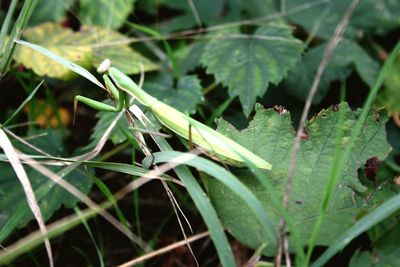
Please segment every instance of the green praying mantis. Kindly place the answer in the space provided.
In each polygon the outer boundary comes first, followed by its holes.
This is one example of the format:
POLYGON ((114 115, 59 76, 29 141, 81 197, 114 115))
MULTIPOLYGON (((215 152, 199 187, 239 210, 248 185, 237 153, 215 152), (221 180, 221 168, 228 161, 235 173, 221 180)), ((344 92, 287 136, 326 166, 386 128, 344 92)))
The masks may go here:
POLYGON ((115 106, 108 105, 83 96, 75 96, 74 103, 74 108, 76 111, 78 101, 83 103, 99 111, 118 112, 124 108, 128 109, 130 105, 129 96, 135 99, 152 111, 160 123, 175 133, 209 152, 225 162, 230 164, 239 166, 248 165, 253 165, 259 168, 268 170, 272 168, 271 164, 231 139, 225 136, 213 129, 190 117, 150 95, 141 88, 131 79, 117 68, 111 67, 111 61, 106 58, 100 65, 97 71, 103 73, 103 78, 107 89, 112 98, 117 102, 115 106))

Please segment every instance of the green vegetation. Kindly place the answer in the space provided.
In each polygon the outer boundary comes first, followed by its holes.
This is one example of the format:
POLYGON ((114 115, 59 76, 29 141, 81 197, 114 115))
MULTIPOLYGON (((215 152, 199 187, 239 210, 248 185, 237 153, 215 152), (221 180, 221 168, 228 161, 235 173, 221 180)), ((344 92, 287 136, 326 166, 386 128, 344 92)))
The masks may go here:
POLYGON ((0 266, 131 266, 138 263, 144 266, 280 266, 399 266, 400 154, 400 2, 388 0, 212 0, 67 0, 0 1, 0 110, 0 266), (101 65, 103 76, 95 70, 101 65), (109 65, 101 64, 109 58, 109 65))

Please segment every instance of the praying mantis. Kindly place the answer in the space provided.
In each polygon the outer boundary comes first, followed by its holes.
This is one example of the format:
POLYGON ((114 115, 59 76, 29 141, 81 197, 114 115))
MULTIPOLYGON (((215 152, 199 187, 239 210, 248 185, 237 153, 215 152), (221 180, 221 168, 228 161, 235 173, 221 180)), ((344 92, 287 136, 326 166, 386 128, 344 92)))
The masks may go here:
POLYGON ((164 103, 147 93, 125 74, 116 68, 111 66, 111 61, 106 58, 100 65, 97 71, 103 73, 103 78, 107 89, 111 97, 116 101, 116 105, 112 106, 80 95, 74 97, 74 109, 76 110, 79 101, 99 111, 118 112, 125 108, 128 109, 130 105, 129 97, 132 97, 152 111, 155 116, 160 123, 175 133, 202 148, 223 161, 235 166, 252 165, 258 168, 269 170, 273 167, 271 164, 244 147, 213 129, 192 118, 172 107, 164 103))

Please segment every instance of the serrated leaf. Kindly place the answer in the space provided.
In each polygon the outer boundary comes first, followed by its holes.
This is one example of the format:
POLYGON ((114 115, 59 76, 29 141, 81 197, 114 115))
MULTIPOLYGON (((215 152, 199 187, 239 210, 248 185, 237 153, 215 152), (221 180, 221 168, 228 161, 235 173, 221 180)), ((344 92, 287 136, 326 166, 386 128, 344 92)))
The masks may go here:
POLYGON ((134 4, 135 0, 80 0, 80 7, 79 18, 86 24, 93 25, 97 25, 105 28, 109 28, 116 29, 121 27, 128 17, 133 11, 134 4))
POLYGON ((389 115, 398 114, 400 113, 400 74, 399 76, 400 70, 400 54, 396 59, 395 63, 392 66, 388 71, 386 77, 384 90, 379 94, 377 98, 377 102, 378 106, 388 109, 389 115))
POLYGON ((146 81, 144 85, 146 92, 157 98, 161 101, 187 114, 192 114, 196 112, 196 105, 202 101, 203 102, 202 87, 198 78, 194 75, 182 76, 176 81, 176 85, 174 85, 174 77, 167 74, 159 74, 154 78, 146 81))
MULTIPOLYGON (((293 178, 293 183, 289 207, 289 212, 296 223, 300 232, 300 238, 306 247, 313 226, 319 212, 322 199, 333 162, 336 143, 337 124, 339 113, 330 108, 322 111, 306 124, 307 137, 302 141, 293 178)), ((364 126, 364 130, 358 137, 350 158, 339 181, 317 240, 317 245, 328 245, 341 233, 350 226, 357 213, 361 210, 352 199, 353 189, 363 192, 364 188, 358 179, 357 170, 366 160, 372 157, 383 159, 387 156, 391 149, 386 140, 385 125, 387 118, 381 118, 379 122, 375 120, 374 114, 370 114, 364 126)), ((280 114, 272 109, 267 110, 257 105, 255 116, 247 129, 239 131, 225 121, 219 119, 218 124, 221 132, 257 154, 272 164, 272 171, 266 174, 265 179, 270 179, 275 186, 278 193, 282 194, 286 179, 295 133, 291 125, 291 119, 289 113, 280 114)), ((210 196, 224 224, 231 233, 243 243, 253 248, 257 248, 269 240, 264 240, 253 230, 257 224, 256 219, 248 212, 248 208, 229 191, 214 180, 209 180, 209 190, 210 196)), ((257 196, 264 204, 268 215, 274 217, 274 224, 278 227, 279 219, 263 186, 245 170, 238 175, 245 184, 254 191, 257 196)), ((342 104, 338 107, 344 112, 343 137, 340 141, 342 147, 346 146, 352 129, 361 111, 352 111, 347 104, 342 104)), ((270 255, 274 254, 274 248, 268 246, 263 252, 270 255)))
POLYGON ((52 1, 44 0, 39 0, 31 17, 29 21, 30 25, 34 25, 48 21, 55 21, 59 22, 63 20, 68 10, 75 1, 75 0, 52 1))
MULTIPOLYGON (((374 85, 379 72, 379 64, 375 61, 356 43, 347 39, 341 41, 335 50, 321 78, 317 93, 316 93, 312 103, 316 104, 319 103, 325 96, 329 89, 331 82, 335 80, 343 80, 350 75, 353 70, 356 70, 364 82, 371 87, 374 85)), ((326 48, 326 44, 323 44, 307 51, 301 61, 293 71, 289 73, 288 77, 283 83, 283 87, 291 94, 303 100, 306 99, 326 48)))
POLYGON ((126 41, 128 37, 118 32, 112 30, 101 28, 96 28, 85 26, 83 26, 80 32, 82 36, 82 42, 90 44, 94 47, 92 66, 96 69, 104 59, 109 58, 111 61, 113 66, 119 69, 128 75, 141 73, 141 64, 143 65, 144 71, 150 71, 158 69, 157 65, 131 48, 126 41))
POLYGON ((169 32, 197 27, 199 22, 204 26, 216 25, 239 18, 240 12, 240 6, 237 1, 227 0, 191 0, 190 2, 178 0, 169 0, 160 3, 172 9, 175 9, 181 11, 182 15, 176 16, 166 21, 160 25, 160 31, 164 33, 169 32), (191 1, 193 5, 191 7, 191 1))
POLYGON ((228 87, 229 95, 233 97, 239 96, 243 109, 245 115, 248 116, 252 110, 257 97, 263 96, 267 89, 269 83, 277 84, 283 79, 288 71, 292 68, 298 60, 303 47, 303 44, 292 36, 291 29, 284 25, 274 25, 270 24, 259 28, 253 35, 242 34, 237 32, 226 32, 216 36, 207 44, 201 60, 202 64, 207 68, 207 72, 215 75, 217 81, 222 83, 228 87))
MULTIPOLYGON (((87 44, 83 44, 79 42, 79 33, 74 32, 70 29, 61 27, 60 25, 53 23, 45 23, 34 27, 26 29, 23 34, 22 37, 30 42, 41 46, 65 59, 73 62, 83 67, 89 67, 91 62, 92 54, 92 50, 91 46, 87 44)), ((53 78, 68 79, 74 77, 73 73, 62 65, 54 64, 54 61, 44 55, 24 46, 18 46, 14 55, 14 59, 28 68, 31 68, 37 75, 44 76, 46 75, 53 78)))
POLYGON ((207 42, 202 40, 193 43, 184 47, 175 53, 175 55, 178 60, 178 64, 180 73, 187 73, 194 70, 197 67, 201 64, 200 62, 205 46, 207 42))
MULTIPOLYGON (((347 0, 331 0, 325 1, 301 0, 286 0, 287 10, 301 10, 288 15, 289 19, 301 25, 309 32, 314 32, 318 36, 327 39, 331 37, 335 29, 351 2, 347 0)), ((351 17, 349 24, 346 29, 345 35, 354 38, 359 38, 368 33, 374 33, 383 34, 400 25, 400 2, 396 0, 364 0, 359 3, 351 17)))
MULTIPOLYGON (((33 217, 32 213, 27 205, 23 190, 20 184, 16 178, 13 169, 6 163, 0 163, 1 174, 0 179, 0 241, 4 240, 12 231, 27 224, 33 217)), ((49 179, 40 174, 29 167, 25 167, 41 209, 43 215, 46 220, 50 218, 56 210, 63 205, 69 208, 75 206, 78 201, 75 197, 49 179)), ((31 144, 38 147, 55 156, 65 156, 65 152, 62 144, 61 133, 57 131, 48 131, 44 132, 32 132, 31 135, 39 135, 46 132, 45 136, 39 137, 30 141, 31 144)), ((93 182, 84 175, 85 171, 79 168, 66 175, 64 178, 80 190, 84 194, 88 193, 93 182)), ((21 149, 26 153, 35 154, 35 151, 24 148, 21 149)), ((61 167, 47 167, 54 172, 60 171, 61 167)))

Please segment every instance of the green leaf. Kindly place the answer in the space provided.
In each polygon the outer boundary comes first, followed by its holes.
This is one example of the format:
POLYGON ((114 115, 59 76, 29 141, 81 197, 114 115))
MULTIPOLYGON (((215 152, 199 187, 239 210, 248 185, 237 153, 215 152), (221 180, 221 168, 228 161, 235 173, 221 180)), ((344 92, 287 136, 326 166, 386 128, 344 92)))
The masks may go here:
MULTIPOLYGON (((351 2, 347 0, 332 0, 324 1, 302 0, 286 0, 287 11, 300 9, 300 11, 289 14, 289 19, 303 26, 309 33, 313 32, 318 36, 327 39, 331 37, 340 20, 342 19, 345 12, 351 2)), ((400 2, 391 0, 364 0, 359 3, 351 17, 349 25, 347 26, 345 35, 354 38, 360 38, 369 33, 374 33, 383 34, 399 26, 400 24, 400 2)))
POLYGON ((66 18, 65 16, 68 10, 76 0, 53 1, 43 0, 39 0, 29 22, 30 26, 48 21, 55 21, 59 22, 66 18))
MULTIPOLYGON (((325 96, 329 89, 331 82, 335 80, 344 80, 350 75, 353 70, 356 70, 364 82, 371 87, 373 86, 377 78, 379 71, 379 64, 375 61, 356 43, 347 39, 341 41, 335 50, 322 76, 318 90, 313 100, 314 105, 315 104, 319 103, 325 96)), ((323 44, 307 51, 303 57, 301 62, 293 71, 289 73, 288 77, 283 83, 284 88, 291 94, 303 100, 306 99, 309 91, 326 48, 326 44, 323 44)))
POLYGON ((116 29, 121 27, 124 23, 129 15, 133 12, 134 0, 80 0, 80 7, 79 18, 86 24, 93 25, 97 25, 105 28, 109 28, 116 29))
MULTIPOLYGON (((39 45, 52 52, 60 56, 66 60, 71 61, 85 68, 89 67, 92 59, 92 48, 87 44, 83 44, 79 42, 80 34, 74 32, 70 29, 64 28, 58 24, 52 23, 45 23, 34 27, 26 29, 23 34, 23 38, 32 43, 39 45)), ((73 72, 63 66, 58 64, 54 64, 54 61, 46 56, 24 46, 18 46, 14 55, 14 59, 28 68, 32 69, 37 75, 42 76, 46 75, 53 78, 68 79, 74 77, 73 72)))
POLYGON ((248 116, 253 109, 256 98, 264 95, 267 89, 269 83, 277 84, 282 80, 290 69, 294 67, 299 58, 303 47, 302 43, 291 35, 291 29, 284 25, 270 25, 259 27, 253 35, 242 34, 237 31, 233 32, 225 32, 216 36, 207 44, 201 60, 203 65, 207 68, 207 72, 215 75, 217 81, 222 83, 227 86, 231 97, 239 96, 243 109, 245 115, 248 116))
POLYGON ((181 73, 187 73, 194 70, 197 67, 202 63, 200 62, 205 46, 207 42, 202 40, 193 43, 189 45, 185 46, 176 53, 175 55, 178 59, 179 69, 181 73))
POLYGON ((158 13, 158 9, 160 5, 165 4, 163 3, 169 0, 144 0, 146 1, 141 0, 143 1, 138 1, 136 5, 137 10, 142 11, 144 11, 152 15, 156 15, 158 13))
POLYGON ((234 19, 238 19, 240 14, 239 4, 235 1, 229 0, 193 0, 191 1, 171 0, 160 3, 172 9, 175 9, 181 11, 182 15, 175 16, 160 25, 160 31, 165 33, 179 30, 188 29, 199 26, 196 17, 197 14, 199 22, 204 26, 208 26, 215 25, 230 21, 234 19), (190 2, 194 3, 192 9, 190 2))
POLYGON ((157 65, 131 48, 127 43, 128 37, 116 31, 96 27, 96 28, 85 26, 80 30, 82 37, 81 42, 91 44, 93 48, 93 57, 92 66, 96 69, 105 58, 111 59, 112 65, 128 75, 141 73, 141 65, 143 65, 143 71, 150 71, 158 69, 157 65))
POLYGON ((161 101, 187 114, 194 114, 196 111, 196 105, 202 101, 203 101, 202 88, 199 80, 196 75, 180 76, 174 85, 174 78, 167 74, 158 74, 154 79, 146 80, 144 87, 146 92, 157 98, 161 101))
MULTIPOLYGON (((305 129, 307 133, 302 141, 294 175, 289 211, 300 232, 300 239, 306 245, 316 219, 319 213, 322 200, 334 158, 334 154, 336 143, 337 123, 339 112, 331 108, 322 111, 306 124, 305 129)), ((362 210, 352 199, 353 190, 363 191, 365 189, 358 179, 357 170, 366 160, 372 157, 383 159, 389 154, 390 147, 386 140, 385 124, 386 118, 375 121, 374 114, 370 114, 364 126, 364 130, 357 139, 349 161, 339 182, 330 205, 329 210, 316 243, 322 245, 329 245, 336 237, 350 226, 358 213, 362 210)), ((295 133, 291 125, 291 119, 288 112, 278 113, 272 109, 267 110, 258 105, 254 119, 250 123, 247 129, 239 131, 222 119, 218 121, 220 131, 240 144, 246 147, 272 164, 273 168, 266 176, 276 187, 276 191, 282 194, 286 179, 295 133)), ((253 248, 257 248, 264 243, 259 241, 259 235, 247 225, 258 225, 256 218, 248 211, 248 207, 231 192, 214 180, 209 180, 209 190, 210 196, 226 228, 243 243, 253 248)), ((273 217, 274 222, 277 228, 280 220, 271 205, 271 201, 264 188, 249 172, 241 170, 238 176, 253 191, 263 204, 269 216, 273 217)), ((345 119, 343 127, 344 135, 340 141, 342 148, 346 146, 352 129, 361 111, 351 111, 347 104, 342 104, 337 107, 344 112, 345 119)), ((263 251, 271 256, 274 252, 274 248, 270 246, 263 251)))
MULTIPOLYGON (((25 226, 33 217, 32 213, 27 205, 23 190, 12 168, 6 163, 0 163, 0 168, 2 171, 0 178, 0 241, 4 240, 12 231, 19 227, 25 226)), ((46 220, 50 218, 56 210, 63 205, 69 208, 74 207, 78 201, 75 197, 49 179, 40 174, 28 166, 24 166, 29 178, 40 206, 43 215, 46 220)), ((47 135, 30 140, 31 144, 38 147, 55 156, 66 156, 62 143, 60 132, 54 131, 48 131, 44 132, 31 132, 30 135, 39 135, 44 133, 47 135)), ((64 178, 85 194, 89 192, 93 182, 84 175, 85 170, 78 168, 70 173, 64 178)), ((34 155, 36 152, 25 148, 21 149, 26 153, 34 155)), ((61 167, 47 167, 54 172, 61 170, 61 167)))
MULTIPOLYGON (((82 147, 83 151, 89 151, 95 147, 103 136, 105 132, 114 119, 118 116, 118 113, 112 112, 108 112, 100 111, 102 112, 97 112, 96 117, 98 120, 94 128, 93 128, 89 143, 83 148, 82 147)), ((128 123, 125 116, 121 116, 117 123, 116 127, 114 127, 109 136, 109 140, 111 140, 114 145, 119 144, 125 141, 126 139, 121 129, 126 130, 124 131, 129 131, 128 123)), ((111 100, 107 100, 103 102, 110 105, 114 105, 111 100)), ((79 120, 79 118, 76 119, 79 120)))
MULTIPOLYGON (((212 240, 214 244, 222 266, 226 267, 231 266, 235 266, 235 262, 232 251, 220 221, 214 208, 199 182, 195 178, 187 167, 181 165, 174 168, 174 170, 180 180, 184 183, 188 193, 194 202, 206 225, 209 231, 212 240)), ((156 135, 152 137, 161 151, 172 151, 172 148, 164 138, 156 135)), ((157 131, 158 129, 153 125, 149 124, 144 127, 152 131, 157 131)))
MULTIPOLYGON (((262 205, 252 192, 231 173, 222 167, 207 159, 198 156, 186 160, 183 164, 193 167, 202 172, 206 173, 222 183, 230 189, 240 198, 247 203, 249 207, 257 218, 261 227, 256 230, 258 233, 266 239, 275 239, 275 233, 271 226, 270 221, 262 205)), ((144 165, 148 165, 154 160, 155 163, 161 163, 170 162, 181 163, 176 159, 180 156, 184 156, 185 153, 174 151, 155 152, 151 157, 147 157, 144 161, 144 165)), ((188 157, 191 154, 187 154, 188 157)))
POLYGON ((400 55, 398 55, 394 64, 388 71, 385 82, 385 87, 383 91, 379 94, 377 98, 377 102, 378 106, 388 109, 389 115, 394 115, 394 113, 400 114, 400 75, 399 77, 400 69, 400 55))
POLYGON ((365 267, 372 266, 376 267, 393 266, 400 266, 400 249, 399 245, 400 241, 400 224, 396 224, 373 244, 373 248, 368 251, 362 252, 358 251, 351 259, 349 266, 352 267, 365 267))
POLYGON ((400 208, 400 194, 390 199, 356 222, 347 230, 343 233, 338 236, 338 237, 333 243, 310 267, 318 267, 325 266, 325 263, 330 259, 337 253, 343 249, 352 240, 368 229, 389 217, 391 215, 395 214, 400 208))
MULTIPOLYGON (((363 193, 358 193, 355 197, 355 201, 356 199, 358 205, 366 209, 368 208, 371 209, 376 207, 382 204, 388 199, 392 198, 400 193, 400 187, 393 182, 393 178, 384 181, 379 183, 378 181, 378 177, 376 177, 376 181, 372 182, 368 180, 363 183, 367 188, 363 193)), ((363 178, 365 177, 361 177, 360 180, 363 178)), ((387 178, 389 177, 384 177, 387 178)))
POLYGON ((250 18, 253 18, 266 17, 269 15, 274 15, 278 12, 277 5, 277 1, 275 0, 249 0, 245 1, 238 1, 241 5, 242 10, 248 14, 250 18))

